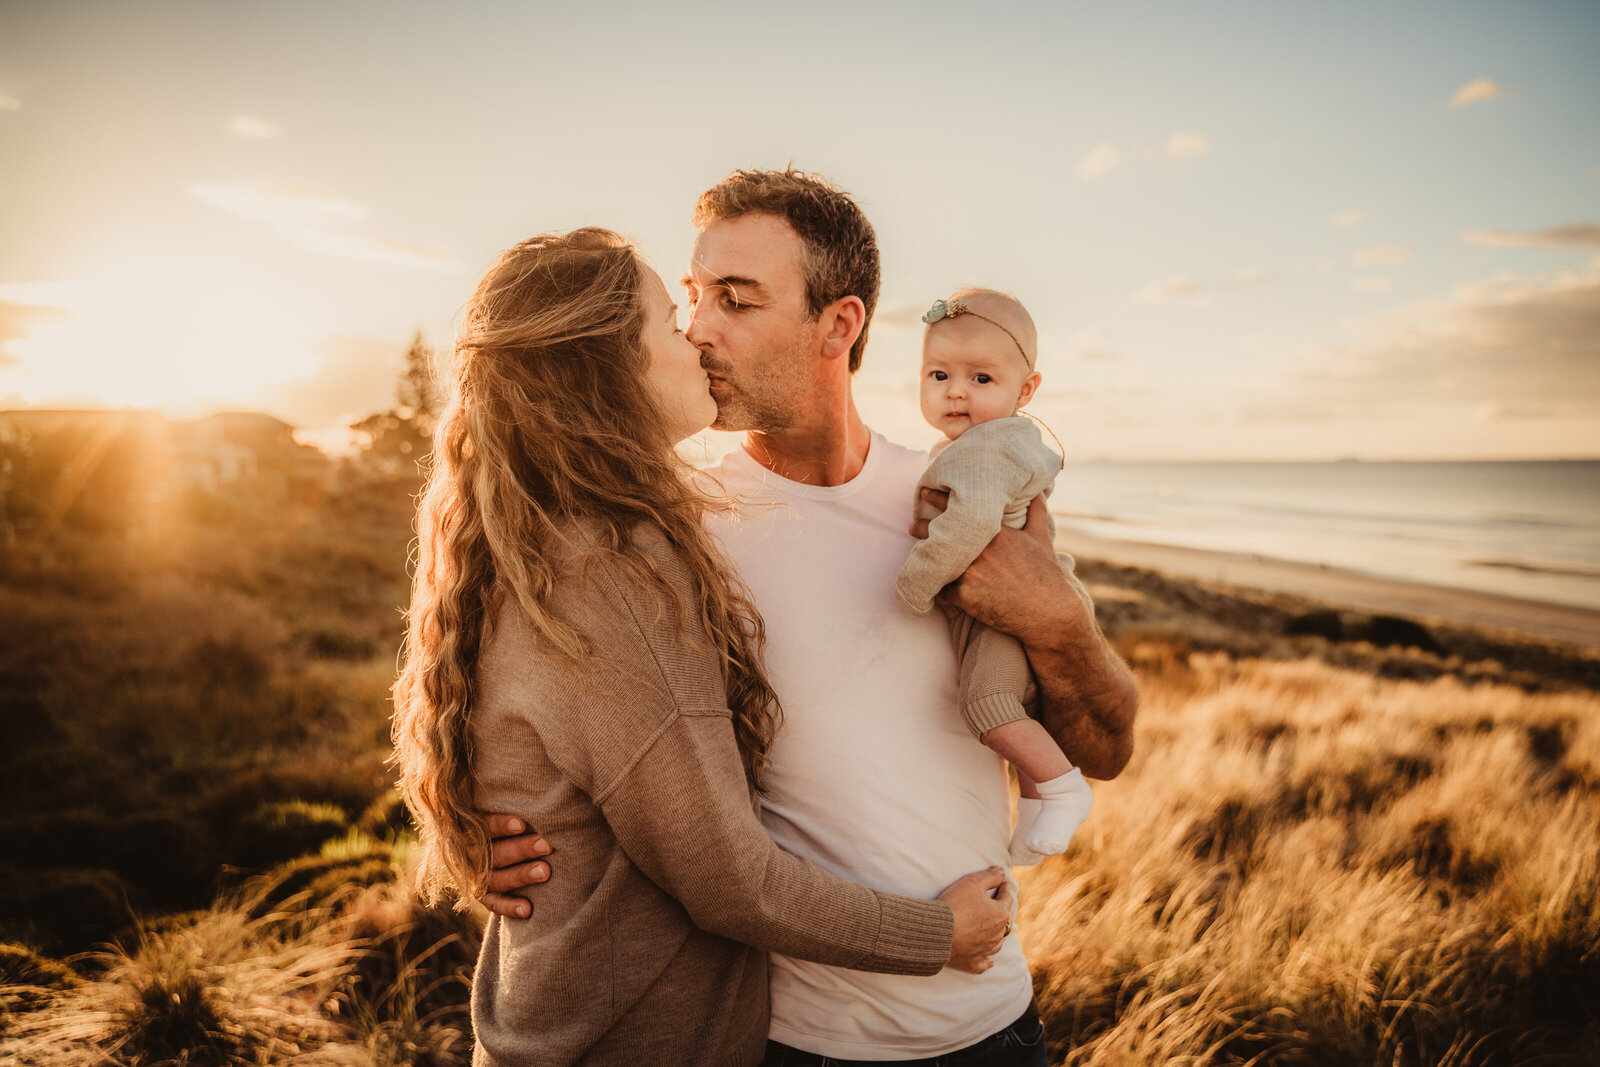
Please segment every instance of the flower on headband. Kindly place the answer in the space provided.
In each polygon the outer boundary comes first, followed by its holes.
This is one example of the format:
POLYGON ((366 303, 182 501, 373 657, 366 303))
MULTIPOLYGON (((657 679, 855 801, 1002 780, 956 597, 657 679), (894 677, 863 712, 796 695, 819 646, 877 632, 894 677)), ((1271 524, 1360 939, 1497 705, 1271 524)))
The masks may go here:
POLYGON ((967 314, 989 323, 1005 333, 1012 341, 1031 372, 1034 366, 1034 359, 1030 357, 1027 350, 1012 331, 1000 322, 981 313, 973 311, 964 303, 958 300, 937 299, 930 308, 922 317, 923 322, 930 325, 942 320, 967 314))
POLYGON ((938 299, 922 317, 923 322, 930 325, 942 319, 955 317, 968 312, 967 306, 959 301, 938 299))

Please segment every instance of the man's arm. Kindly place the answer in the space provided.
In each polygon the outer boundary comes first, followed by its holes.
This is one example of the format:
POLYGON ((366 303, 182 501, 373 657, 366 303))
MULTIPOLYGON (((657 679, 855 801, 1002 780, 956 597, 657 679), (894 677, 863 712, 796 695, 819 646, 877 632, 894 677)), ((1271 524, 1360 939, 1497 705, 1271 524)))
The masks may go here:
MULTIPOLYGON (((1024 647, 1041 693, 1041 721, 1068 757, 1090 777, 1109 780, 1119 774, 1131 758, 1138 691, 1132 675, 1101 634, 1090 603, 1078 584, 1061 569, 1050 541, 1043 496, 1031 501, 1026 524, 1021 530, 1003 528, 957 581, 944 589, 939 601, 957 607, 993 628, 1014 635, 1024 647)), ((943 505, 943 493, 925 489, 922 497, 935 506, 943 505)), ((918 521, 910 530, 916 537, 926 536, 926 523, 918 521)))
POLYGON ((506 918, 528 918, 531 914, 531 905, 527 900, 515 895, 512 891, 547 881, 551 873, 549 862, 539 858, 550 855, 552 848, 537 832, 526 826, 522 819, 505 814, 487 814, 486 821, 491 838, 491 870, 486 891, 479 901, 488 909, 506 918))

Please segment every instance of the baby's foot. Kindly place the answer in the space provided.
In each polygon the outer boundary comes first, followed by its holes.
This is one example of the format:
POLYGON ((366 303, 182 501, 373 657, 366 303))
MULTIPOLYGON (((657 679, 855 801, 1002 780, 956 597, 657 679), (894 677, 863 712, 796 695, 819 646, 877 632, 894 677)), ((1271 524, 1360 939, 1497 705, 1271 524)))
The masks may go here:
POLYGON ((1017 801, 1017 819, 1009 845, 1009 856, 1012 866, 1024 866, 1037 864, 1043 859, 1043 855, 1028 848, 1024 843, 1024 839, 1031 829, 1041 808, 1042 802, 1039 798, 1019 797, 1017 801))
POLYGON ((1042 856, 1060 854, 1066 850, 1074 833, 1090 813, 1092 793, 1080 770, 1075 768, 1068 773, 1036 784, 1041 799, 1038 813, 1023 837, 1023 847, 1042 856))

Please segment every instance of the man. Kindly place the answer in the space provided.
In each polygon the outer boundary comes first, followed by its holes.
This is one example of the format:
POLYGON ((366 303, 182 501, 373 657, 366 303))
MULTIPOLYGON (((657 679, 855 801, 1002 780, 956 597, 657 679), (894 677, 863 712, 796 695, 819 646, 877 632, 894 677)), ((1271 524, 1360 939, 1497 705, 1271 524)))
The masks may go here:
MULTIPOLYGON (((767 626, 766 667, 785 714, 766 773, 762 820, 778 844, 837 874, 886 890, 929 898, 964 872, 1006 862, 1010 830, 1004 770, 999 758, 971 737, 957 713, 957 665, 942 617, 911 615, 895 599, 894 579, 906 557, 912 494, 927 457, 873 435, 858 415, 851 392, 880 288, 880 265, 873 231, 852 199, 819 178, 788 172, 736 172, 700 197, 695 216, 698 233, 684 281, 690 309, 688 336, 699 347, 719 409, 717 428, 747 431, 744 446, 708 471, 739 503, 714 525, 767 626)), ((772 1018, 767 1063, 790 1065, 882 1060, 1044 1064, 1044 1052, 1026 962, 1015 939, 1009 937, 987 973, 976 976, 948 970, 932 978, 864 974, 774 955, 771 976, 772 1018)), ((1035 500, 1024 530, 1004 530, 942 598, 1023 643, 1041 691, 1042 721, 1075 765, 1092 777, 1112 778, 1128 761, 1137 696, 1131 676, 1100 636, 1087 595, 1047 544, 1042 502, 1035 500)), ((504 891, 546 878, 548 846, 530 834, 496 843, 494 889, 504 891)), ((527 901, 495 892, 484 901, 504 915, 526 914, 527 901)), ((497 816, 497 834, 523 829, 497 816)))

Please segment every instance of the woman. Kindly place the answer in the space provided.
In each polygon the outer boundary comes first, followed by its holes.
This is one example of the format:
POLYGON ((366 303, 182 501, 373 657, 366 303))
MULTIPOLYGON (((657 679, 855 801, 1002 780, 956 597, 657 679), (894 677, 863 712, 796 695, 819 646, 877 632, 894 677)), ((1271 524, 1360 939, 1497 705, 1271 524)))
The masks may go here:
POLYGON ((428 486, 419 506, 420 555, 409 622, 407 662, 396 687, 395 744, 403 791, 422 828, 421 892, 433 902, 452 891, 465 902, 485 891, 490 845, 479 811, 511 812, 535 826, 562 851, 561 876, 540 889, 529 921, 490 919, 474 981, 473 1014, 478 1063, 758 1063, 767 1033, 766 951, 867 970, 929 975, 948 965, 981 972, 999 946, 1009 909, 986 895, 1003 878, 998 869, 967 876, 933 902, 893 896, 837 878, 773 846, 756 819, 755 800, 778 712, 758 659, 764 631, 699 520, 710 503, 698 495, 673 445, 710 424, 716 413, 696 347, 683 336, 663 284, 630 244, 606 230, 536 236, 506 253, 485 275, 467 309, 428 486))

